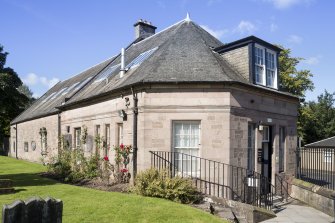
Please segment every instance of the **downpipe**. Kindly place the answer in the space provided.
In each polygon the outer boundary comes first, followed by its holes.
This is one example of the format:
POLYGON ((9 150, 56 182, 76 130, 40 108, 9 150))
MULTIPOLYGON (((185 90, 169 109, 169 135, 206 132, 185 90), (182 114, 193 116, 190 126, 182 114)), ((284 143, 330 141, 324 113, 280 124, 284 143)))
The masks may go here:
POLYGON ((138 111, 138 102, 137 93, 134 92, 132 87, 131 89, 133 97, 133 104, 134 102, 133 111, 133 115, 134 113, 133 120, 133 175, 134 183, 137 173, 137 150, 138 152, 137 143, 137 135, 138 111))

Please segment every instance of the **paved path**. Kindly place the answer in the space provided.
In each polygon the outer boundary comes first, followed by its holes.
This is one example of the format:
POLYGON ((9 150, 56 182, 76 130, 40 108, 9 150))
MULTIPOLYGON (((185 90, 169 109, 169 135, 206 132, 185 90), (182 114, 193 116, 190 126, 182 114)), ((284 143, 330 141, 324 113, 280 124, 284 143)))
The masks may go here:
POLYGON ((283 209, 276 213, 277 217, 266 221, 263 222, 265 223, 335 223, 334 218, 327 215, 320 211, 308 206, 304 206, 304 205, 295 201, 291 203, 284 206, 283 205, 283 209))

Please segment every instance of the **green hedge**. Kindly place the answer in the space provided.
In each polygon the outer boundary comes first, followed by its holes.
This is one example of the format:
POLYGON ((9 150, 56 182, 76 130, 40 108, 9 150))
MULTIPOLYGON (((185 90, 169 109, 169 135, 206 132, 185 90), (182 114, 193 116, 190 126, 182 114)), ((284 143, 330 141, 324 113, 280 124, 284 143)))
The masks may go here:
POLYGON ((138 174, 135 180, 135 185, 132 189, 132 193, 133 192, 140 195, 152 197, 156 197, 168 199, 176 202, 183 203, 196 203, 202 200, 202 195, 193 184, 192 180, 187 178, 175 177, 170 177, 168 170, 159 170, 152 168, 138 174))

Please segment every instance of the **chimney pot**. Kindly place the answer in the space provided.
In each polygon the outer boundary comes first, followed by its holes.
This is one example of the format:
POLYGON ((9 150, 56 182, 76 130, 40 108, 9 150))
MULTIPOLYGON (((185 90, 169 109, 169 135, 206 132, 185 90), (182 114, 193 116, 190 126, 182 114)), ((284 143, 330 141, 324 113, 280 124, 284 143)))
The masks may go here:
POLYGON ((154 34, 157 27, 153 26, 152 23, 142 19, 138 20, 134 25, 135 29, 135 39, 140 38, 144 39, 154 34))

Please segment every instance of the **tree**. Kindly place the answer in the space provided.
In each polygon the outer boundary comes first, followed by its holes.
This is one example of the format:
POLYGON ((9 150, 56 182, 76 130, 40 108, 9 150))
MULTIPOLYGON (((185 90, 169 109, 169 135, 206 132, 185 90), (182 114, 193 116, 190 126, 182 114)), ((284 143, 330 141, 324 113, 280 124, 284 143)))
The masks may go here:
POLYGON ((7 57, 8 53, 3 51, 3 47, 4 46, 0 45, 0 106, 1 104, 0 111, 0 143, 1 145, 4 136, 9 136, 10 132, 10 121, 12 120, 24 110, 29 102, 29 98, 19 91, 18 88, 23 85, 21 80, 13 69, 9 67, 5 67, 7 57))
POLYGON ((283 47, 279 46, 282 50, 279 56, 279 64, 280 80, 279 85, 280 89, 288 92, 298 97, 301 103, 299 104, 298 113, 298 121, 297 125, 298 135, 304 139, 308 133, 304 130, 307 130, 302 126, 305 126, 307 121, 312 118, 312 114, 311 114, 306 110, 304 108, 305 95, 306 91, 314 89, 314 85, 311 79, 313 75, 309 70, 298 70, 297 67, 299 63, 303 60, 303 58, 293 57, 291 55, 291 50, 283 47))
POLYGON ((306 144, 321 140, 335 135, 335 110, 334 105, 335 101, 334 97, 335 93, 329 93, 326 89, 323 95, 318 96, 317 102, 312 101, 304 104, 301 109, 301 126, 303 135, 304 142, 306 144))
POLYGON ((278 46, 283 49, 280 54, 279 59, 280 83, 279 84, 281 89, 291 93, 292 94, 299 97, 303 101, 305 97, 306 90, 314 90, 314 85, 311 79, 313 75, 309 70, 297 70, 297 66, 304 58, 291 57, 291 50, 283 48, 284 47, 278 46))
POLYGON ((33 97, 33 93, 29 87, 27 85, 23 84, 22 85, 18 87, 18 91, 23 94, 29 99, 29 103, 27 103, 26 108, 30 106, 36 99, 33 97))

